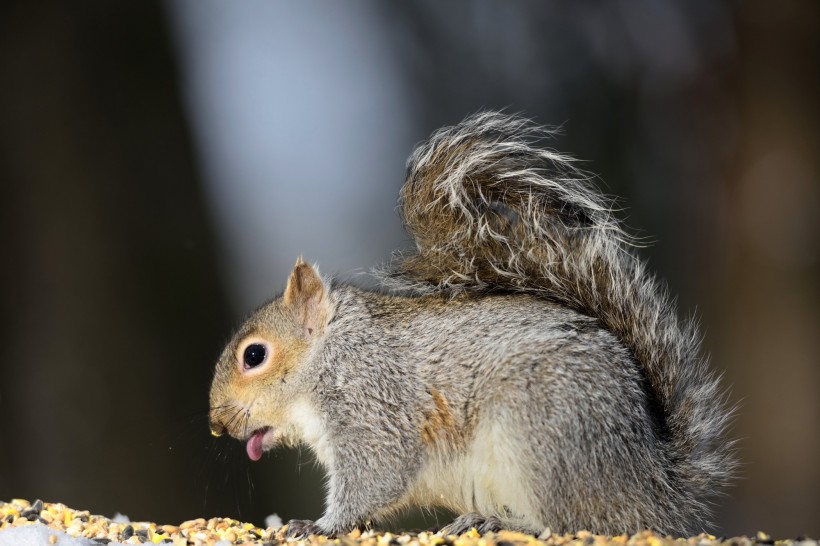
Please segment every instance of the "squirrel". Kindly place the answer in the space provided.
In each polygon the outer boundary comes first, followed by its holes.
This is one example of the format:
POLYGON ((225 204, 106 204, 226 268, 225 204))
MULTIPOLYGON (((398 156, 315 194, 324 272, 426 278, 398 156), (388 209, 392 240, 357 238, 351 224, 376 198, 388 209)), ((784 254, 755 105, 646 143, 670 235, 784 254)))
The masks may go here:
POLYGON ((724 438, 732 410, 727 407, 727 396, 699 349, 700 338, 693 320, 680 321, 668 294, 632 250, 633 242, 613 214, 611 205, 570 158, 540 145, 552 132, 520 116, 484 111, 437 131, 410 156, 399 209, 416 249, 396 255, 378 274, 381 289, 367 290, 321 276, 316 267, 298 259, 282 295, 261 306, 239 328, 217 361, 210 396, 210 429, 215 436, 225 432, 244 442, 251 461, 277 445, 307 444, 328 473, 326 509, 321 519, 288 521, 287 537, 343 533, 381 521, 408 507, 444 507, 458 515, 442 533, 512 529, 538 534, 545 528, 561 533, 583 530, 612 535, 647 529, 685 537, 708 527, 712 498, 729 483, 736 466, 733 443, 724 438))

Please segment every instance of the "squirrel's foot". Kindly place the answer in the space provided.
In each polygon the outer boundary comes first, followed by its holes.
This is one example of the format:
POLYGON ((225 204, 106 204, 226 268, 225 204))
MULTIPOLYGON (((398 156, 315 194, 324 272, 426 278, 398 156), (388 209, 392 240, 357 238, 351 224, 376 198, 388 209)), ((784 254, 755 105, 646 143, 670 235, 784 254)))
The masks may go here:
POLYGON ((498 531, 504 528, 502 521, 498 518, 494 516, 486 516, 476 513, 468 513, 459 516, 450 523, 441 529, 441 533, 445 535, 460 535, 474 528, 481 534, 498 531))
POLYGON ((285 539, 296 540, 305 539, 312 535, 327 535, 327 532, 310 520, 294 520, 287 521, 287 530, 285 534, 285 539))

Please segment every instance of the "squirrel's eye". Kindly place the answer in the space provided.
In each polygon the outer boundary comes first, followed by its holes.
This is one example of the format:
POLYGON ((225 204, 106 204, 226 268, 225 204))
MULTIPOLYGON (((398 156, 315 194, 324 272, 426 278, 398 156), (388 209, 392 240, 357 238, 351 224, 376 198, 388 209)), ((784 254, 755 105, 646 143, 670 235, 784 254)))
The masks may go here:
POLYGON ((264 362, 266 355, 266 349, 264 345, 256 343, 249 345, 245 350, 243 356, 244 367, 247 369, 255 367, 264 362))

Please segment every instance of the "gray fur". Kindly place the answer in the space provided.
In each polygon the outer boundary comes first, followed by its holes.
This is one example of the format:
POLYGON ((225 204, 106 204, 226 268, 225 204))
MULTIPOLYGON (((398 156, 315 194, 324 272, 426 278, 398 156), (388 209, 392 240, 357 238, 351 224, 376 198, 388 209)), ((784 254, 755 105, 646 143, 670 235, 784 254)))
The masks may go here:
POLYGON ((291 534, 343 532, 413 505, 449 507, 461 515, 448 530, 463 530, 465 524, 488 530, 503 526, 537 532, 547 526, 558 533, 582 530, 612 534, 651 528, 661 532, 686 535, 706 529, 709 499, 725 485, 734 468, 730 444, 721 438, 729 416, 718 384, 699 352, 694 325, 680 322, 667 296, 628 248, 626 236, 601 195, 573 168, 569 159, 534 145, 544 132, 521 118, 484 112, 438 132, 412 154, 402 195, 402 212, 418 251, 397 257, 382 277, 395 294, 374 293, 343 285, 325 285, 327 294, 310 300, 325 316, 321 329, 309 335, 296 328, 280 299, 268 304, 251 317, 220 359, 212 392, 212 426, 242 438, 261 426, 285 427, 294 440, 306 440, 329 471, 327 513, 314 524, 294 521, 291 534), (264 330, 306 337, 307 348, 298 365, 288 369, 279 381, 231 384, 236 347, 246 335, 264 330), (279 417, 259 417, 264 409, 292 406, 297 399, 316 411, 320 433, 309 433, 279 417), (220 412, 225 406, 247 411, 242 428, 227 421, 220 412))

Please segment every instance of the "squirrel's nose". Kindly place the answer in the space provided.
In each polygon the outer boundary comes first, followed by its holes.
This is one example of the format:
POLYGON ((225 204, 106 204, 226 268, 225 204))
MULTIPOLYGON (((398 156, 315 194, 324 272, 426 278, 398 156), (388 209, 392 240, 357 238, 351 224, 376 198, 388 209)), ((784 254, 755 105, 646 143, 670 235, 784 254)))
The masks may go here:
POLYGON ((210 432, 213 437, 219 437, 223 435, 225 431, 224 425, 218 421, 212 418, 209 424, 210 428, 210 432))

